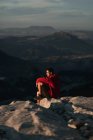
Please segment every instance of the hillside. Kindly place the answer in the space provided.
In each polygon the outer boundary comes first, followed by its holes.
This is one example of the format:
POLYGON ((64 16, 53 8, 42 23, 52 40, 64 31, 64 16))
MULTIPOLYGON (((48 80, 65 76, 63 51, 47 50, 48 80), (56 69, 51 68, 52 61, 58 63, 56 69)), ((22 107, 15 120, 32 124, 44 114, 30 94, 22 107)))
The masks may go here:
POLYGON ((0 101, 7 99, 16 98, 14 99, 26 96, 31 94, 31 91, 35 91, 35 81, 36 75, 38 71, 35 66, 35 64, 34 64, 30 61, 25 61, 15 57, 7 55, 7 54, 1 51, 0 52, 0 101))
POLYGON ((93 31, 69 31, 69 33, 76 36, 80 39, 84 40, 84 41, 88 42, 88 43, 93 45, 93 31))
POLYGON ((34 62, 35 63, 42 63, 43 65, 52 64, 54 65, 57 64, 57 66, 62 66, 64 70, 65 69, 71 68, 70 69, 80 68, 80 67, 77 67, 82 64, 81 63, 85 66, 82 66, 81 69, 89 67, 92 66, 93 54, 93 46, 78 38, 70 34, 63 32, 59 32, 51 35, 49 35, 45 37, 34 37, 34 38, 29 36, 23 37, 9 37, 0 39, 0 49, 7 53, 8 54, 13 56, 18 57, 25 60, 30 60, 34 62), (89 63, 86 63, 86 59, 87 61, 89 63), (71 67, 68 66, 70 65, 71 67))
POLYGON ((10 77, 11 75, 11 77, 15 75, 15 77, 18 76, 22 76, 20 75, 26 74, 25 68, 29 69, 27 70, 32 69, 30 68, 34 66, 33 65, 31 61, 25 61, 19 58, 12 56, 9 55, 0 50, 0 76, 5 76, 10 77))
POLYGON ((76 36, 81 39, 85 40, 88 39, 93 40, 93 31, 69 31, 69 33, 76 36))
MULTIPOLYGON (((30 50, 32 52, 33 49, 37 50, 38 51, 38 55, 39 55, 39 49, 41 51, 40 55, 43 55, 42 53, 42 50, 44 52, 44 55, 45 55, 45 52, 46 52, 46 55, 48 55, 47 52, 49 53, 51 53, 51 50, 52 50, 52 53, 54 53, 55 54, 56 51, 59 53, 60 56, 60 53, 62 54, 62 52, 65 52, 63 53, 64 55, 66 54, 68 54, 68 55, 72 55, 72 54, 83 54, 84 53, 84 54, 90 53, 90 54, 93 53, 93 47, 92 47, 93 46, 83 41, 83 40, 79 39, 73 35, 64 32, 58 32, 51 35, 49 35, 45 37, 39 37, 37 38, 37 37, 34 37, 32 36, 30 37, 30 36, 26 36, 26 37, 7 37, 2 39, 0 39, 0 49, 3 49, 4 50, 5 49, 8 49, 4 51, 7 51, 7 53, 11 53, 12 54, 12 52, 11 52, 14 49, 18 50, 19 47, 19 52, 21 48, 21 51, 26 51, 27 49, 30 49, 28 50, 28 54, 30 50), (10 50, 8 50, 9 48, 10 50), (46 52, 46 50, 48 51, 46 52), (35 38, 33 39, 33 38, 35 38), (45 51, 44 50, 45 49, 45 51), (43 49, 43 50, 42 49, 43 49), (9 52, 10 51, 10 52, 9 52), (60 51, 61 51, 61 52, 60 51), (64 53, 65 53, 65 54, 64 53)), ((26 57, 25 55, 24 57, 26 57)), ((27 53, 27 52, 26 52, 27 53)), ((14 54, 13 55, 14 55, 14 54)))

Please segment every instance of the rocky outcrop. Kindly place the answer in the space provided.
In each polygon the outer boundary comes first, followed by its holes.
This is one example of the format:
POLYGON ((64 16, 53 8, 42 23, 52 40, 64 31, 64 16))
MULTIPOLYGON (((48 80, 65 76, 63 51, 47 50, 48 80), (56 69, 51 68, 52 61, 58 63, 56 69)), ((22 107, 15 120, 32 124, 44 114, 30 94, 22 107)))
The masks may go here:
MULTIPOLYGON (((60 102, 58 99, 58 103, 59 105, 56 104, 57 100, 52 99, 51 101, 55 103, 50 107, 48 107, 52 109, 47 109, 30 101, 14 101, 12 102, 8 105, 1 105, 0 108, 0 140, 38 140, 61 140, 84 140, 85 138, 81 136, 81 134, 76 130, 68 127, 67 124, 66 119, 63 118, 65 118, 64 115, 65 108, 62 110, 62 114, 60 111, 62 107, 61 99, 60 102), (59 108, 59 112, 54 112, 57 111, 59 108)), ((69 108, 70 107, 66 106, 64 107, 69 108)), ((70 113, 71 111, 73 112, 71 108, 70 113)))
POLYGON ((64 97, 62 98, 57 100, 55 99, 50 100, 50 101, 46 99, 47 98, 41 100, 40 103, 41 106, 48 108, 57 114, 58 114, 63 117, 68 127, 69 127, 78 131, 78 133, 86 139, 92 139, 93 137, 93 97, 88 98, 86 97, 72 97, 74 98, 68 97, 64 97))

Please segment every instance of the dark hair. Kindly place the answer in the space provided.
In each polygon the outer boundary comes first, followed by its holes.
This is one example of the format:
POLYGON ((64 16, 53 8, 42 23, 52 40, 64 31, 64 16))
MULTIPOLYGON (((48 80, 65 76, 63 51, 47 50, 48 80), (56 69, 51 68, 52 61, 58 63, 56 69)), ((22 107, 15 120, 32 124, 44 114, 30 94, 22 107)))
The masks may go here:
POLYGON ((54 73, 54 69, 52 67, 49 67, 45 69, 48 70, 50 72, 54 73))

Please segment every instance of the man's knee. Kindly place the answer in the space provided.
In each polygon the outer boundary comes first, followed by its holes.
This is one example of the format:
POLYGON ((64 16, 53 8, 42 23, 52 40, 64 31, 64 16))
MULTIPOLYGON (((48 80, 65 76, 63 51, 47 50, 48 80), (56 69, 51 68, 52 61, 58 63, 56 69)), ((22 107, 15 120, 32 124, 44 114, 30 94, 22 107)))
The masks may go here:
POLYGON ((43 86, 43 84, 44 83, 40 82, 35 85, 39 86, 43 86))

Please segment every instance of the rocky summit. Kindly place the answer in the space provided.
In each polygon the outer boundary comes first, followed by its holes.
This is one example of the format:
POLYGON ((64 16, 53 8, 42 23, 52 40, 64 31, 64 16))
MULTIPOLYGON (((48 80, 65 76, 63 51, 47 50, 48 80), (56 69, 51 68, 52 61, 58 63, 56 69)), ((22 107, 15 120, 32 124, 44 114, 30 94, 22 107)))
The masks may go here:
POLYGON ((37 104, 29 100, 23 101, 13 101, 10 103, 6 105, 7 104, 0 105, 0 140, 93 140, 93 97, 88 98, 80 96, 81 97, 63 97, 59 99, 54 99, 48 100, 45 98, 41 100, 39 104, 37 104))

